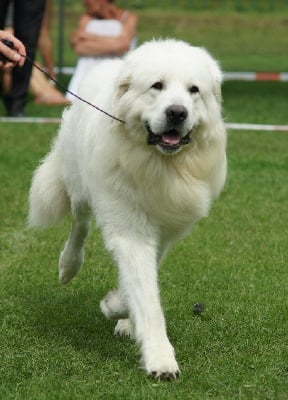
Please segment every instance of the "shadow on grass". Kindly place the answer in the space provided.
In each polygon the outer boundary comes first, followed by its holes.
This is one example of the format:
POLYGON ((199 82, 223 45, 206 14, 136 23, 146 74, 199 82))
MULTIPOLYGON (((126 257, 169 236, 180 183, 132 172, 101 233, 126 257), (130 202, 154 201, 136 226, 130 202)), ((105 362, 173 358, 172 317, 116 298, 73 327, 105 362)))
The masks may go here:
POLYGON ((38 287, 29 288, 29 309, 25 314, 25 320, 26 328, 33 332, 35 342, 39 341, 44 342, 51 348, 58 349, 63 351, 63 347, 74 352, 81 353, 93 358, 98 361, 118 361, 124 359, 130 359, 129 366, 134 369, 138 362, 138 355, 133 341, 128 338, 115 337, 113 333, 115 322, 106 320, 102 314, 98 305, 105 292, 98 294, 91 284, 82 281, 80 285, 76 281, 65 287, 61 287, 60 285, 49 292, 49 286, 44 284, 38 287))

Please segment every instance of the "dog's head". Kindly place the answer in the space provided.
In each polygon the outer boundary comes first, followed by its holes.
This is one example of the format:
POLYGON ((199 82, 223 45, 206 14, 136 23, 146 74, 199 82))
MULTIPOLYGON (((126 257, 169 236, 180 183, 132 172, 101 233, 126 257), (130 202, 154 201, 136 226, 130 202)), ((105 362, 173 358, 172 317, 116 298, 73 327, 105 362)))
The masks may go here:
POLYGON ((136 50, 128 55, 124 61, 116 100, 118 115, 127 122, 127 129, 133 138, 139 142, 154 146, 161 152, 167 154, 174 154, 189 144, 198 128, 208 123, 211 119, 211 113, 220 116, 221 91, 220 87, 222 79, 221 72, 217 63, 204 49, 191 46, 185 42, 173 40, 160 40, 145 43, 136 50))

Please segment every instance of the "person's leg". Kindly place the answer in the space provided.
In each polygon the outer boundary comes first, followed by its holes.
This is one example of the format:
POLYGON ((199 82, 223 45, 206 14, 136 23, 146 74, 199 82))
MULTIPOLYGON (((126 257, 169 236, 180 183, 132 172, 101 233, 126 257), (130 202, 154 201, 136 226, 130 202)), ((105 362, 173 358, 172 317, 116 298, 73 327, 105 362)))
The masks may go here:
POLYGON ((3 29, 5 28, 5 24, 7 16, 7 11, 9 3, 9 0, 1 0, 0 3, 0 29, 4 30, 3 29))
MULTIPOLYGON (((45 0, 14 0, 14 35, 23 42, 26 48, 27 54, 34 61, 40 29, 45 6, 45 0)), ((24 108, 28 91, 30 78, 32 71, 32 66, 31 62, 27 60, 22 68, 14 67, 12 74, 12 87, 9 93, 4 96, 4 100, 9 116, 18 116, 23 115, 24 108)))

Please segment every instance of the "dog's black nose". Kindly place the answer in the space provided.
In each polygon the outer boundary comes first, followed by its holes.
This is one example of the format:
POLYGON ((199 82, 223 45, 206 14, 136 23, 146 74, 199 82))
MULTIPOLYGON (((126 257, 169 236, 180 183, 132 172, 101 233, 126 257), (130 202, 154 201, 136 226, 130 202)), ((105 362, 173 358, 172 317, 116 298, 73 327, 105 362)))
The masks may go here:
POLYGON ((183 122, 187 117, 188 113, 187 109, 184 106, 180 105, 170 105, 166 110, 166 114, 168 121, 174 124, 178 124, 183 122))

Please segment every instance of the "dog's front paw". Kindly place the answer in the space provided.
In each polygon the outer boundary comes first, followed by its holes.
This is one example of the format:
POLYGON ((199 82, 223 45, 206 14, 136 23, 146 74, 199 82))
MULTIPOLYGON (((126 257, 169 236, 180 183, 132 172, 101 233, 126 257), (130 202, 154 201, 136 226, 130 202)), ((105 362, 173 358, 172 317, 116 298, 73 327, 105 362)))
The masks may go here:
POLYGON ((154 378, 157 378, 164 381, 168 381, 179 378, 180 372, 176 359, 174 355, 174 351, 172 347, 168 349, 165 349, 160 347, 156 348, 150 350, 148 355, 144 356, 142 360, 143 366, 147 373, 154 378))

